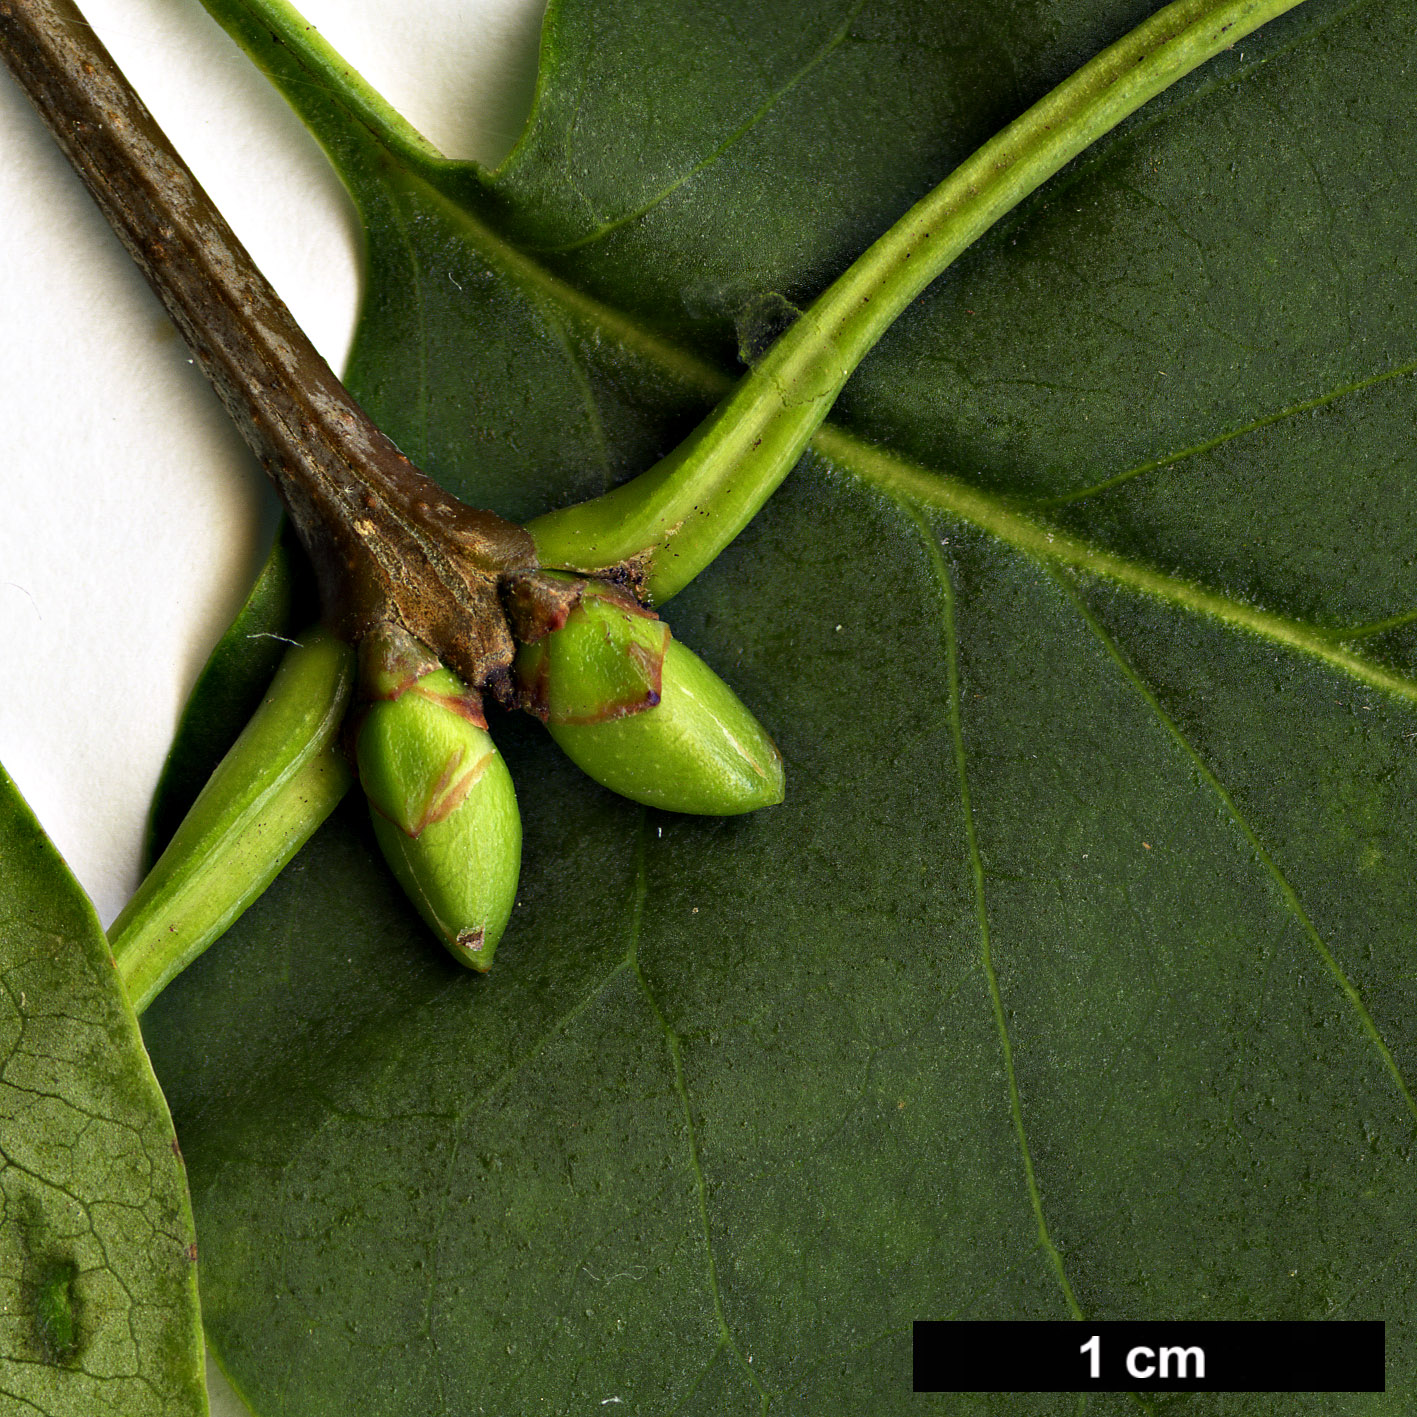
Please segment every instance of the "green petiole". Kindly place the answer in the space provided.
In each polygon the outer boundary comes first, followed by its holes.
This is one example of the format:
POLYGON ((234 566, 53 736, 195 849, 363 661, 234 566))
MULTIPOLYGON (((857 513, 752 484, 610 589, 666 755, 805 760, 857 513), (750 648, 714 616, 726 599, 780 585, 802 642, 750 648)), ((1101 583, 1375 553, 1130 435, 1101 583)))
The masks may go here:
POLYGON ((529 524, 541 565, 593 574, 627 566, 638 573, 651 603, 661 604, 684 588, 745 527, 801 456, 851 373, 904 308, 978 237, 1074 157, 1165 88, 1301 0, 1176 0, 1093 59, 974 153, 879 239, 805 311, 684 442, 649 470, 596 500, 543 515, 529 524))
POLYGON ((109 931, 110 947, 133 1009, 140 1014, 167 982, 199 955, 257 898, 338 803, 354 780, 336 739, 354 683, 355 653, 324 630, 315 630, 302 637, 286 655, 263 703, 211 777, 165 851, 109 931))

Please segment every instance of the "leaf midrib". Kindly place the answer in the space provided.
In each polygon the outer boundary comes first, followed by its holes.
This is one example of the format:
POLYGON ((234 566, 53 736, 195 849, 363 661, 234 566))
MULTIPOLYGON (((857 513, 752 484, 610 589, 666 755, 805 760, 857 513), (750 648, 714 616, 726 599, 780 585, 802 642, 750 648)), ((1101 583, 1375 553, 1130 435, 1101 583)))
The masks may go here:
MULTIPOLYGON (((723 396, 734 380, 702 358, 567 282, 510 241, 465 205, 484 178, 477 166, 431 156, 395 127, 384 129, 384 114, 370 105, 366 84, 321 41, 315 43, 285 0, 227 0, 235 8, 257 18, 291 62, 319 84, 321 99, 335 101, 364 141, 357 142, 359 169, 348 129, 332 126, 329 111, 281 80, 268 62, 262 66, 324 146, 367 219, 366 205, 381 206, 402 187, 404 196, 438 203, 482 258, 535 302, 559 308, 602 338, 656 366, 664 375, 708 400, 723 396)), ((1028 504, 914 463, 827 422, 808 446, 835 466, 904 509, 924 507, 965 521, 1036 561, 1099 576, 1185 612, 1204 616, 1291 652, 1304 654, 1376 691, 1417 704, 1417 680, 1347 648, 1341 631, 1270 612, 1243 600, 1106 549, 1029 515, 1028 504)), ((365 219, 373 241, 387 234, 365 219)), ((1362 8, 1366 0, 1357 0, 1340 14, 1362 8)))
MULTIPOLYGON (((811 440, 810 448, 835 466, 902 507, 925 507, 965 521, 1035 560, 1106 578, 1189 613, 1202 615, 1280 647, 1315 658, 1376 691, 1417 704, 1417 680, 1347 648, 1334 629, 1277 614, 1194 581, 1116 553, 1030 515, 1025 504, 947 474, 920 466, 828 421, 811 440)), ((709 399, 732 388, 732 378, 696 355, 558 277, 451 198, 436 175, 403 170, 397 176, 421 200, 438 202, 489 264, 538 302, 555 304, 596 335, 657 366, 663 374, 709 399)))

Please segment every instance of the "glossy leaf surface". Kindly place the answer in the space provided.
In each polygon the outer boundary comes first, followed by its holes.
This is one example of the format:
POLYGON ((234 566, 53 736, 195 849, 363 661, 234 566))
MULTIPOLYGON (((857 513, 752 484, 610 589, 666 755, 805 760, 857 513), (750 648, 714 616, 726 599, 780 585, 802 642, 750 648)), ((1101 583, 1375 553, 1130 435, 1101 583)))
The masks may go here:
MULTIPOLYGON (((1417 14, 1409 0, 1312 0, 1166 94, 994 232, 904 317, 853 380, 814 453, 733 548, 669 608, 674 631, 732 684, 784 752, 786 804, 731 822, 657 815, 593 789, 532 723, 495 721, 526 823, 522 888, 493 976, 472 980, 428 945, 349 804, 232 934, 153 1005, 146 1024, 192 1167, 211 1340, 260 1414, 633 1410, 714 1414, 903 1411, 912 1318, 1386 1318, 1388 1393, 1296 1399, 1303 1412, 1402 1413, 1413 1403, 1414 879, 1417 699, 1408 618, 1417 602, 1412 464, 1417 14)), ((276 5, 209 0, 332 149, 370 227, 370 290, 350 381, 406 452, 461 495, 518 519, 600 491, 670 448, 732 376, 736 318, 772 291, 799 305, 991 132, 1152 8, 1144 3, 774 3, 745 7, 566 0, 552 11, 532 130, 497 176, 431 158, 325 61, 276 5)), ((912 1400, 948 1413, 1074 1413, 1076 1397, 985 1395, 912 1400)), ((1266 1414, 1269 1396, 1169 1397, 1167 1412, 1266 1414)), ((1129 1398, 1097 1396, 1087 1412, 1132 1412, 1129 1398)))
POLYGON ((0 1412, 58 1417, 204 1417, 207 1411, 196 1287, 196 1247, 183 1167, 170 1119, 91 905, 29 812, 10 779, 0 773, 0 1221, 0 1412))

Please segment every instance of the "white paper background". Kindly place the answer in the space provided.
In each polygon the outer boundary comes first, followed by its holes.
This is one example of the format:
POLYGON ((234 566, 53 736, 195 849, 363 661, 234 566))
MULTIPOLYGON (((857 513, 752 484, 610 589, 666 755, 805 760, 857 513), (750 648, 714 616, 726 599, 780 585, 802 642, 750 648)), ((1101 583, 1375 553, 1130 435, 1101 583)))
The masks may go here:
MULTIPOLYGON (((211 647, 244 597, 274 527, 275 499, 154 298, 8 75, 0 79, 0 406, 6 450, 0 520, 0 757, 107 923, 134 889, 145 813, 182 704, 211 647)), ((360 277, 358 228, 352 208, 318 148, 261 75, 193 0, 84 0, 88 19, 320 350, 339 369, 349 345, 360 277)), ((380 92, 444 152, 495 164, 510 149, 530 105, 543 0, 304 0, 302 12, 380 92)), ((246 1410, 212 1371, 214 1417, 235 1417, 246 1410)))

